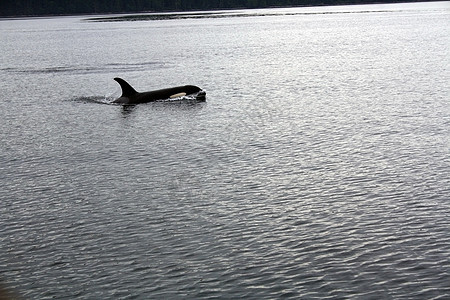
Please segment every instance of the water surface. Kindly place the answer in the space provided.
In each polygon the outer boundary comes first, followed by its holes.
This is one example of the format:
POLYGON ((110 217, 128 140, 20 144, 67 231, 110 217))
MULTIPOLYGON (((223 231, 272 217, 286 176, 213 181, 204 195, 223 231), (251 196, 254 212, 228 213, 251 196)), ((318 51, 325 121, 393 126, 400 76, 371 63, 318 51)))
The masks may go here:
POLYGON ((0 21, 1 58, 0 133, 0 278, 26 299, 132 299, 265 299, 282 298, 447 299, 450 295, 450 167, 449 2, 257 10, 222 12, 220 18, 182 18, 138 21, 94 22, 87 17, 35 18, 0 21), (121 93, 112 78, 122 77, 140 91, 187 84, 198 85, 207 91, 207 103, 151 103, 128 108, 103 104, 121 93))

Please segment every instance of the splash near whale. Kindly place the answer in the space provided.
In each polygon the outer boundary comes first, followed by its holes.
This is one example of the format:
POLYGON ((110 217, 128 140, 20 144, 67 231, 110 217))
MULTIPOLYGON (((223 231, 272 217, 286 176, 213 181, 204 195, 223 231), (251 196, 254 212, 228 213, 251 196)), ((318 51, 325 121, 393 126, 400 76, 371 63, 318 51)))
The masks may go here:
POLYGON ((143 103, 162 101, 184 97, 190 97, 196 101, 202 102, 206 100, 206 92, 200 88, 196 86, 190 85, 180 86, 169 88, 145 92, 138 92, 127 82, 121 78, 117 77, 113 79, 120 84, 122 91, 122 95, 117 99, 110 103, 125 105, 133 105, 143 103))

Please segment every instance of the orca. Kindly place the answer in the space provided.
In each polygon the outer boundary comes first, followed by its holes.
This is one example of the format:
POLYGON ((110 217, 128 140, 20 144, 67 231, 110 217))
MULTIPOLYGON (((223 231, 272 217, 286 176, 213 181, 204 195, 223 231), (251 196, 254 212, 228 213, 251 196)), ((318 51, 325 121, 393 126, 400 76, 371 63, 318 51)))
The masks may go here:
POLYGON ((155 102, 161 100, 167 100, 185 96, 194 96, 196 101, 206 101, 206 92, 197 86, 189 85, 175 87, 145 92, 138 92, 127 82, 121 78, 117 77, 113 79, 120 84, 122 91, 122 95, 117 99, 111 102, 115 104, 129 105, 133 105, 142 103, 155 102))

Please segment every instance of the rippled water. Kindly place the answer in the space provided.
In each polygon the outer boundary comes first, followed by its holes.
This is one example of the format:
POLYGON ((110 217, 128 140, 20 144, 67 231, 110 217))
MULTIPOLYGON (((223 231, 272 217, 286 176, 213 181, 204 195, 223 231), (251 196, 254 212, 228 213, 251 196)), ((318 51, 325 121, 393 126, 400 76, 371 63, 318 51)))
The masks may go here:
POLYGON ((79 17, 0 20, 1 57, 0 132, 0 276, 8 287, 27 299, 128 299, 283 298, 448 299, 450 295, 450 123, 449 48, 450 8, 448 2, 435 3, 282 9, 225 12, 220 18, 209 17, 138 21, 95 22, 79 17), (186 84, 198 85, 207 91, 207 103, 154 103, 125 108, 101 104, 121 93, 112 78, 119 75, 141 91, 186 84))

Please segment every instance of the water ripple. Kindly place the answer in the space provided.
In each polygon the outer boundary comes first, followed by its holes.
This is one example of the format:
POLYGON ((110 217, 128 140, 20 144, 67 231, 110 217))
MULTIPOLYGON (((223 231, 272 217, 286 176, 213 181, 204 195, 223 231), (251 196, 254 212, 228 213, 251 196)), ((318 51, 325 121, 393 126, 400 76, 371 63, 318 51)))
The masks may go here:
POLYGON ((254 299, 347 299, 448 299, 450 294, 450 229, 448 126, 448 90, 443 50, 448 41, 446 9, 438 13, 418 9, 385 14, 330 14, 274 17, 107 23, 81 22, 72 18, 2 21, 5 66, 0 70, 3 86, 0 114, 4 126, 0 132, 0 280, 26 299, 201 299, 205 298, 254 299), (210 100, 202 105, 139 105, 131 109, 101 104, 101 97, 82 97, 81 84, 99 90, 105 73, 124 72, 137 78, 151 78, 157 86, 186 80, 205 82, 210 100), (180 45, 180 35, 193 42, 180 45))

